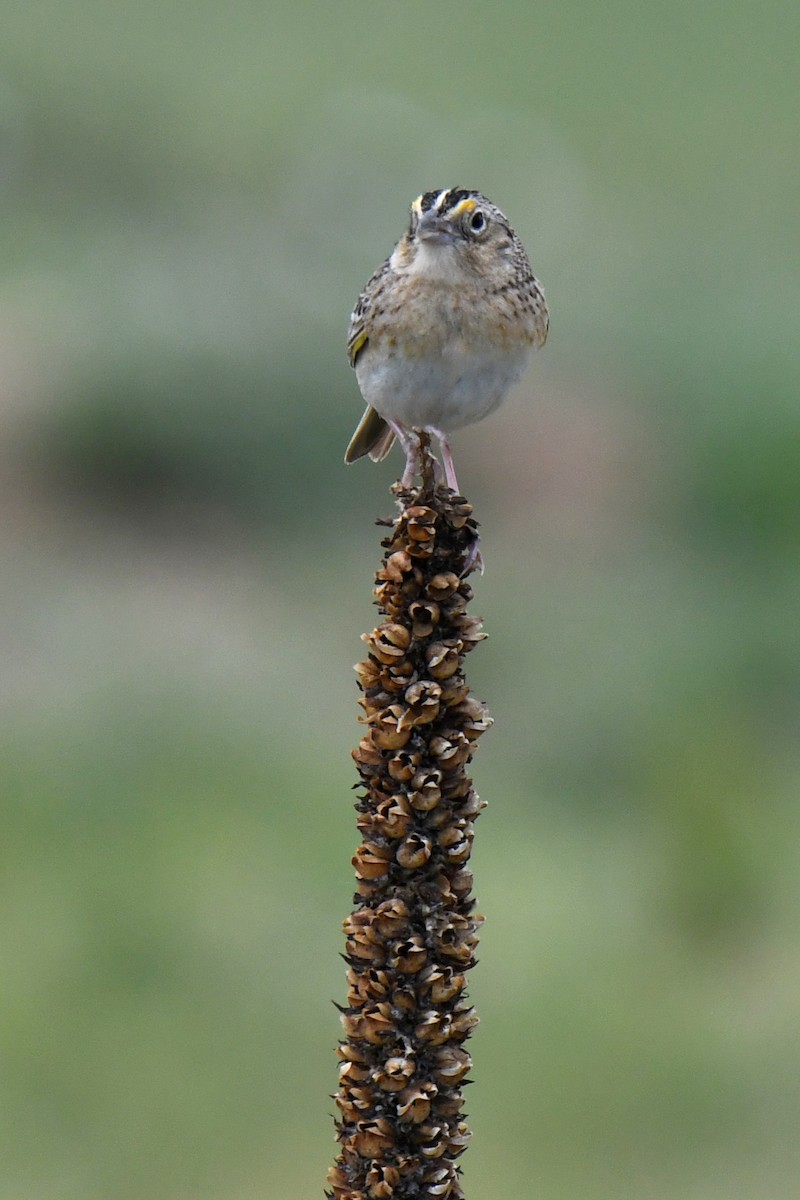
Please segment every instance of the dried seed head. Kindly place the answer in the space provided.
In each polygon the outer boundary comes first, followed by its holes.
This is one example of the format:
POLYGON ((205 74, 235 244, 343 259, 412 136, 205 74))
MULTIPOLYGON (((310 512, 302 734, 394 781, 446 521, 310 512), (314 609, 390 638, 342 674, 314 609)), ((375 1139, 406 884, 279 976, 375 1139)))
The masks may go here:
POLYGON ((376 579, 375 593, 384 621, 364 637, 369 656, 356 666, 365 730, 354 756, 363 789, 355 806, 362 841, 353 859, 357 882, 354 913, 345 921, 348 1003, 341 1016, 344 1033, 337 1095, 339 1156, 328 1177, 329 1200, 463 1199, 456 1162, 468 1142, 461 1086, 472 1064, 463 1044, 478 1020, 466 997, 466 971, 474 965, 480 917, 473 914, 472 877, 468 867, 474 822, 483 807, 466 772, 479 736, 491 723, 482 704, 470 696, 463 670, 465 656, 483 636, 479 621, 466 611, 473 592, 463 577, 474 565, 476 528, 468 503, 434 487, 430 478, 418 495, 398 492, 405 506, 384 540, 385 557, 376 579))

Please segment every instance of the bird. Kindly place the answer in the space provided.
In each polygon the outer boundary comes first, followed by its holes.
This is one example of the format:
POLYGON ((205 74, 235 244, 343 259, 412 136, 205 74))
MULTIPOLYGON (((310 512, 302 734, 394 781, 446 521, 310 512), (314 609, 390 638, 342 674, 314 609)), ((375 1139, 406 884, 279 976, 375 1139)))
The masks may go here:
POLYGON ((549 312, 542 287, 533 273, 525 248, 502 211, 479 191, 457 187, 424 192, 411 203, 409 225, 392 252, 365 284, 351 315, 346 350, 367 408, 344 454, 348 465, 367 454, 375 462, 385 459, 396 438, 407 456, 400 487, 411 488, 420 457, 420 430, 438 439, 446 485, 460 495, 449 438, 450 432, 479 421, 498 408, 525 370, 531 349, 544 345, 549 331, 549 312))

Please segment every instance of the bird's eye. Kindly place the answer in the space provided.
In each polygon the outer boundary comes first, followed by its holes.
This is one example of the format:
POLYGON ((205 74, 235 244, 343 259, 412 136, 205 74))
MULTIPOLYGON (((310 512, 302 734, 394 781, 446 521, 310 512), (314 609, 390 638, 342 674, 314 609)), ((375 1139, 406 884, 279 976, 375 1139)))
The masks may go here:
POLYGON ((468 222, 470 231, 475 234, 480 234, 486 229, 487 223, 486 217, 482 210, 476 208, 471 215, 468 222))

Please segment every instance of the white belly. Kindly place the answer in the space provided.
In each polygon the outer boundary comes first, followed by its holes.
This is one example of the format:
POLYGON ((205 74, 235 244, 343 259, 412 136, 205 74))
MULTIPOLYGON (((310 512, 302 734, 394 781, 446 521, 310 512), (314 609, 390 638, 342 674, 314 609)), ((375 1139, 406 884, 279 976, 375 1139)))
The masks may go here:
POLYGON ((396 352, 389 355, 371 353, 368 346, 358 359, 355 368, 360 389, 365 400, 382 416, 407 427, 422 428, 429 427, 447 432, 478 421, 499 407, 511 386, 521 378, 530 352, 527 346, 512 350, 483 350, 472 353, 464 352, 463 344, 452 356, 446 352, 434 357, 406 357, 396 352))

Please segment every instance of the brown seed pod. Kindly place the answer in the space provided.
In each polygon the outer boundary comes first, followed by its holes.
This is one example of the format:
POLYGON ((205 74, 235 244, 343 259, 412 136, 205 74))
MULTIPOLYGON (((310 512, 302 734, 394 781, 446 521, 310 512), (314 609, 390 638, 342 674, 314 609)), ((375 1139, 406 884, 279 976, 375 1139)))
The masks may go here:
POLYGON ((371 736, 374 744, 381 749, 398 749, 407 744, 411 731, 408 725, 401 727, 401 723, 406 713, 405 707, 399 704, 392 704, 376 713, 368 718, 372 728, 371 736))
POLYGON ((397 1167, 389 1165, 375 1164, 369 1170, 366 1177, 367 1193, 371 1200, 389 1200, 397 1194, 396 1190, 400 1179, 400 1173, 397 1167))
POLYGON ((434 679, 441 680, 449 679, 457 672, 460 665, 462 644, 459 639, 448 639, 447 643, 440 641, 431 643, 426 647, 425 656, 428 672, 434 679))
POLYGON ((377 628, 370 633, 363 635, 363 639, 369 646, 370 652, 379 663, 390 664, 397 661, 403 657, 408 649, 411 639, 411 631, 404 625, 397 623, 390 623, 377 628))
POLYGON ((417 677, 417 673, 412 662, 408 659, 403 659, 397 663, 383 667, 380 671, 378 681, 380 687, 389 697, 403 692, 417 677))
POLYGON ((398 729, 406 730, 411 727, 433 723, 440 713, 442 689, 440 685, 432 680, 419 680, 408 687, 405 692, 404 699, 407 709, 398 722, 398 729))
POLYGON ((416 1061, 407 1057, 394 1056, 389 1058, 381 1065, 375 1068, 373 1075, 374 1080, 378 1087, 383 1091, 391 1092, 402 1091, 414 1075, 416 1068, 416 1061))
POLYGON ((466 1051, 459 1047, 450 1046, 438 1050, 435 1057, 435 1064, 433 1072, 433 1079, 441 1085, 453 1084, 462 1080, 468 1073, 472 1065, 471 1057, 466 1051))
POLYGON ((466 986, 466 978, 464 974, 455 972, 451 967, 436 966, 421 980, 433 1004, 440 1006, 458 997, 466 986))
POLYGON ((415 1124, 420 1124, 428 1119, 430 1114, 432 1101, 438 1093, 438 1088, 431 1081, 419 1086, 408 1088, 399 1095, 398 1100, 397 1112, 400 1119, 415 1124))
POLYGON ((427 862, 432 852, 432 844, 429 838, 418 832, 412 832, 399 847, 395 856, 398 863, 408 871, 417 870, 427 862))
POLYGON ((365 879, 373 879, 387 874, 392 855, 391 851, 372 843, 364 843, 357 850, 351 861, 358 876, 365 879))
POLYGON ((388 958, 388 963, 391 968, 405 975, 414 974, 422 969, 428 961, 428 954, 422 936, 414 933, 410 938, 396 943, 388 958))
POLYGON ((417 752, 402 751, 391 757, 388 762, 384 759, 386 770, 391 779, 399 783, 405 783, 414 778, 421 761, 421 755, 417 752))
POLYGON ((412 602, 407 610, 411 619, 412 636, 417 639, 429 638, 439 621, 441 611, 439 604, 431 600, 420 600, 412 602))
POLYGON ((408 552, 413 555, 413 550, 422 544, 432 542, 436 531, 437 513, 430 507, 418 505, 413 505, 405 509, 406 530, 409 541, 408 552))
POLYGON ((372 922, 382 937, 395 937, 404 934, 408 927, 410 912, 407 902, 398 896, 393 896, 379 904, 375 910, 372 922))
POLYGON ((445 600, 456 592, 461 585, 461 580, 453 571, 436 573, 426 584, 425 593, 430 599, 440 602, 445 600))
MULTIPOLYGON (((365 815, 364 827, 369 829, 375 834, 392 840, 402 838, 408 833, 412 820, 411 806, 408 798, 402 795, 387 797, 377 805, 374 812, 365 815)), ((362 826, 361 820, 357 823, 362 826)))
POLYGON ((353 1147, 362 1158, 371 1159, 378 1158, 395 1144, 396 1136, 391 1123, 385 1118, 379 1118, 359 1122, 351 1137, 353 1147))
POLYGON ((399 550, 387 556, 383 566, 377 571, 377 579, 387 581, 396 584, 401 583, 413 567, 413 561, 407 551, 399 550))

